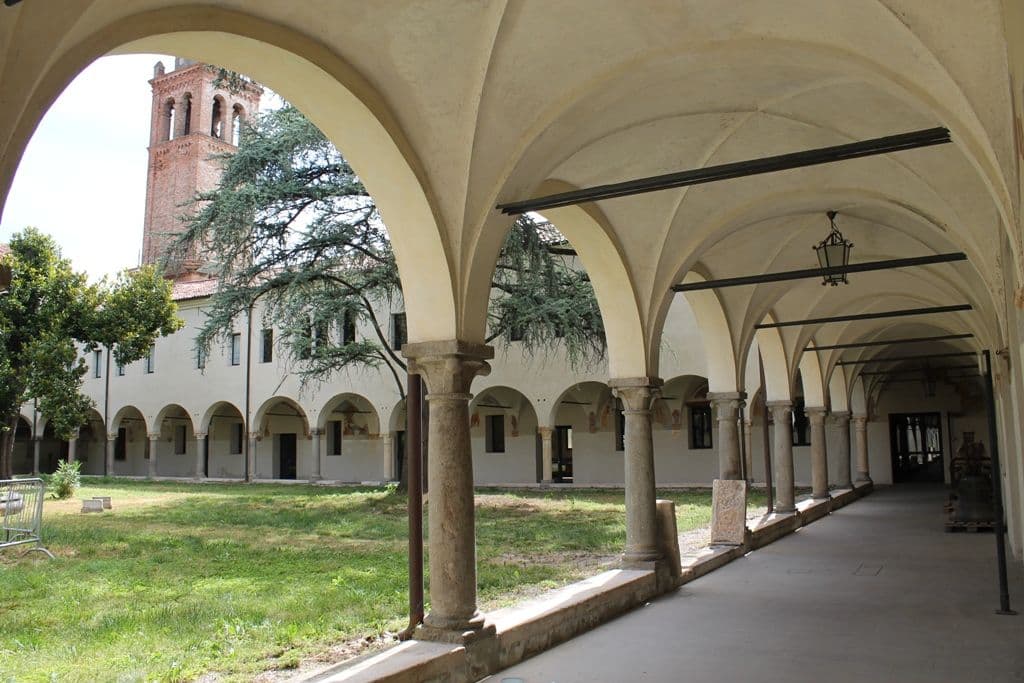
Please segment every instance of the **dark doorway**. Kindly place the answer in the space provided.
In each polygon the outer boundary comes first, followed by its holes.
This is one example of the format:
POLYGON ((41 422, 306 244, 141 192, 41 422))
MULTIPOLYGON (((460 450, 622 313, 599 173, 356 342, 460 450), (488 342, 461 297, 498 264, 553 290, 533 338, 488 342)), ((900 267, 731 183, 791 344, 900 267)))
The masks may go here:
POLYGON ((553 481, 563 483, 573 483, 573 467, 572 463, 573 443, 572 426, 555 426, 555 432, 553 436, 552 463, 552 475, 553 481))
POLYGON ((209 465, 210 457, 210 439, 208 433, 204 438, 204 459, 203 470, 204 476, 209 477, 211 476, 209 465))
POLYGON ((283 433, 278 435, 279 445, 279 479, 296 479, 297 473, 297 435, 293 433, 283 433))
POLYGON ((890 437, 893 479, 893 483, 918 482, 944 482, 944 462, 940 412, 926 413, 890 414, 890 437))
POLYGON ((394 456, 396 465, 395 470, 395 480, 400 482, 403 481, 406 449, 406 431, 397 431, 394 442, 395 446, 395 452, 394 456))

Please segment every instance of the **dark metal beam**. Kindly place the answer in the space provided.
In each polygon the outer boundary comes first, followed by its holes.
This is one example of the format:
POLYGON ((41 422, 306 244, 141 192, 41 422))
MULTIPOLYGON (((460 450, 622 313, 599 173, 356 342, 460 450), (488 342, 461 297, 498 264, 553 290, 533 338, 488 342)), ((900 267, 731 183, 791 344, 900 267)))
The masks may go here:
POLYGON ((812 268, 719 279, 700 282, 678 284, 671 287, 674 292, 686 292, 793 280, 825 277, 825 276, 886 270, 967 260, 967 256, 963 251, 936 255, 884 260, 826 268, 812 268))
POLYGON ((818 351, 872 347, 933 341, 948 341, 973 338, 973 333, 965 333, 963 334, 953 334, 900 339, 838 344, 810 347, 806 350, 813 351, 818 351))
POLYGON ((922 360, 944 358, 962 357, 976 355, 978 354, 972 350, 965 352, 952 352, 936 354, 923 355, 901 356, 845 361, 841 360, 837 362, 837 366, 845 366, 904 361, 911 360, 922 360))
POLYGON ((955 365, 951 366, 935 366, 927 368, 922 367, 897 370, 869 371, 864 371, 859 374, 865 376, 898 375, 902 375, 923 372, 927 370, 938 370, 942 371, 955 370, 965 370, 972 369, 977 370, 977 365, 955 365))
POLYGON ((875 313, 868 313, 816 318, 794 321, 788 321, 772 323, 764 323, 756 325, 756 329, 778 328, 801 325, 818 324, 876 319, 894 317, 902 317, 938 313, 967 311, 973 310, 973 306, 969 304, 905 309, 875 313))
POLYGON ((518 215, 529 212, 668 189, 798 168, 947 143, 951 142, 949 130, 943 127, 938 127, 840 145, 785 154, 660 175, 555 194, 527 200, 498 204, 497 208, 506 215, 518 215))

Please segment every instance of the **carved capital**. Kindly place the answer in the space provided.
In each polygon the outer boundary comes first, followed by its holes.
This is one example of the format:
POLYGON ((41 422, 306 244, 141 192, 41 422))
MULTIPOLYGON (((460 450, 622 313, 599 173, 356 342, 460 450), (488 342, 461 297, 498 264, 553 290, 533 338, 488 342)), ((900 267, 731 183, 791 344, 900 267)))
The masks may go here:
POLYGON ((203 440, 207 437, 207 433, 205 432, 196 432, 194 435, 197 441, 198 440, 203 440))
POLYGON ((856 429, 861 431, 866 429, 867 416, 853 416, 851 419, 856 429))
POLYGON ((822 407, 806 407, 805 412, 811 425, 823 425, 826 415, 826 410, 822 407))
POLYGON ((745 398, 745 393, 739 392, 714 392, 707 395, 714 408, 719 422, 736 422, 738 415, 738 411, 745 398))
POLYGON ((830 413, 839 428, 848 428, 851 418, 849 411, 841 411, 835 412, 830 413))
POLYGON ((792 412, 792 405, 790 401, 786 400, 779 401, 771 401, 767 402, 767 406, 772 414, 773 421, 777 423, 790 421, 792 412))
POLYGON ((549 440, 552 438, 553 432, 553 428, 544 426, 539 426, 537 430, 542 439, 549 440))
POLYGON ((660 378, 648 377, 638 377, 636 378, 620 378, 610 380, 608 384, 612 389, 612 394, 622 401, 625 413, 649 412, 654 401, 660 394, 660 388, 663 382, 660 378))
POLYGON ((427 385, 427 400, 443 398, 465 398, 469 400, 469 390, 475 376, 486 376, 490 371, 490 365, 485 361, 494 357, 493 347, 454 340, 416 343, 403 345, 402 353, 414 362, 413 367, 417 373, 423 375, 427 385))

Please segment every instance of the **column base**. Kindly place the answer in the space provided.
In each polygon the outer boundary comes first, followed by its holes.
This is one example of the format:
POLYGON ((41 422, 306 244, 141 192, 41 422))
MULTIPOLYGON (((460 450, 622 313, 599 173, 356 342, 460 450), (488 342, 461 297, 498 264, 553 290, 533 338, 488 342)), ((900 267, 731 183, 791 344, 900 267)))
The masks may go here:
MULTIPOLYGON (((485 616, 478 612, 475 616, 465 622, 442 626, 424 623, 416 627, 413 638, 419 640, 457 644, 466 644, 496 635, 496 627, 492 624, 485 623, 485 616)), ((431 618, 429 613, 425 620, 431 618)))
POLYGON ((623 554, 620 564, 622 568, 631 569, 646 569, 651 567, 651 563, 657 562, 663 558, 662 554, 656 549, 650 550, 640 550, 628 551, 623 554))
POLYGON ((874 482, 867 473, 858 473, 854 484, 861 485, 871 484, 874 482))
POLYGON ((811 500, 820 502, 821 501, 826 501, 831 500, 832 497, 830 493, 826 493, 824 494, 812 495, 811 500))
POLYGON ((307 482, 312 483, 316 483, 324 480, 322 476, 312 476, 307 479, 307 482))
POLYGON ((783 506, 775 505, 772 511, 773 514, 791 514, 796 513, 797 509, 795 505, 783 506))

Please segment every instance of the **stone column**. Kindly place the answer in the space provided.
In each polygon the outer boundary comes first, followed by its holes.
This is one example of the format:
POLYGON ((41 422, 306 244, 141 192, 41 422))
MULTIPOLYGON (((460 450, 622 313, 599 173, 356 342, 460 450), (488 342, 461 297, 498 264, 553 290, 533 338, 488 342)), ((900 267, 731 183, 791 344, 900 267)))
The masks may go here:
POLYGON ((117 437, 116 431, 114 434, 107 434, 106 455, 106 467, 105 474, 108 476, 114 476, 115 448, 117 437))
POLYGON ((404 355, 413 361, 409 369, 422 375, 428 388, 429 424, 427 471, 429 490, 429 583, 431 608, 418 632, 419 637, 432 640, 463 641, 467 632, 480 632, 484 627, 484 616, 477 610, 474 493, 469 405, 472 396, 469 392, 473 379, 490 371, 486 360, 493 357, 493 347, 454 340, 405 344, 402 350, 404 355))
POLYGON ((78 439, 76 435, 68 440, 68 455, 67 457, 69 464, 76 462, 77 458, 77 443, 78 439))
POLYGON ((40 471, 41 447, 42 438, 36 435, 33 439, 33 475, 39 475, 40 471))
POLYGON ((622 401, 624 417, 624 447, 626 522, 626 546, 623 560, 625 567, 657 560, 661 557, 657 543, 657 531, 654 457, 651 418, 651 407, 662 383, 661 379, 649 377, 614 379, 609 382, 614 394, 622 401))
POLYGON ((743 436, 745 448, 745 464, 747 480, 751 482, 754 480, 753 473, 752 438, 752 422, 748 415, 743 422, 743 436))
POLYGON ((553 480, 553 464, 552 460, 553 456, 552 437, 554 430, 550 427, 538 427, 538 432, 541 438, 542 483, 551 483, 553 480))
POLYGON ((247 457, 247 472, 246 481, 251 482, 256 480, 257 445, 259 440, 259 434, 255 432, 250 432, 248 436, 248 441, 246 459, 247 457))
POLYGON ((152 479, 157 476, 157 451, 160 435, 152 433, 148 435, 149 445, 148 478, 152 479))
POLYGON ((852 487, 851 478, 850 445, 850 412, 834 412, 833 416, 835 420, 838 446, 836 462, 837 470, 833 475, 834 483, 838 488, 847 489, 852 487))
POLYGON ((206 470, 206 459, 207 451, 206 433, 195 433, 196 449, 195 475, 196 479, 208 478, 209 474, 206 470))
POLYGON ((867 440, 866 428, 867 420, 867 416, 854 416, 853 420, 855 428, 855 435, 857 467, 856 483, 861 485, 872 483, 869 473, 869 464, 867 440))
POLYGON ((810 424, 812 496, 813 500, 829 500, 827 452, 825 426, 825 409, 821 407, 807 407, 806 411, 810 424))
POLYGON ((393 440, 390 432, 385 432, 381 435, 382 447, 385 455, 384 468, 384 477, 386 481, 395 481, 395 459, 393 451, 393 440))
POLYGON ((739 444, 738 413, 739 404, 744 395, 740 393, 716 393, 708 394, 717 416, 717 444, 719 463, 719 479, 737 480, 741 478, 741 465, 739 444))
POLYGON ((792 409, 790 401, 768 401, 768 406, 772 413, 774 428, 774 472, 775 482, 774 513, 790 513, 795 511, 794 475, 792 451, 792 409))
POLYGON ((311 434, 312 442, 312 466, 309 481, 313 482, 322 480, 321 453, 321 443, 324 430, 316 428, 312 430, 311 434))

